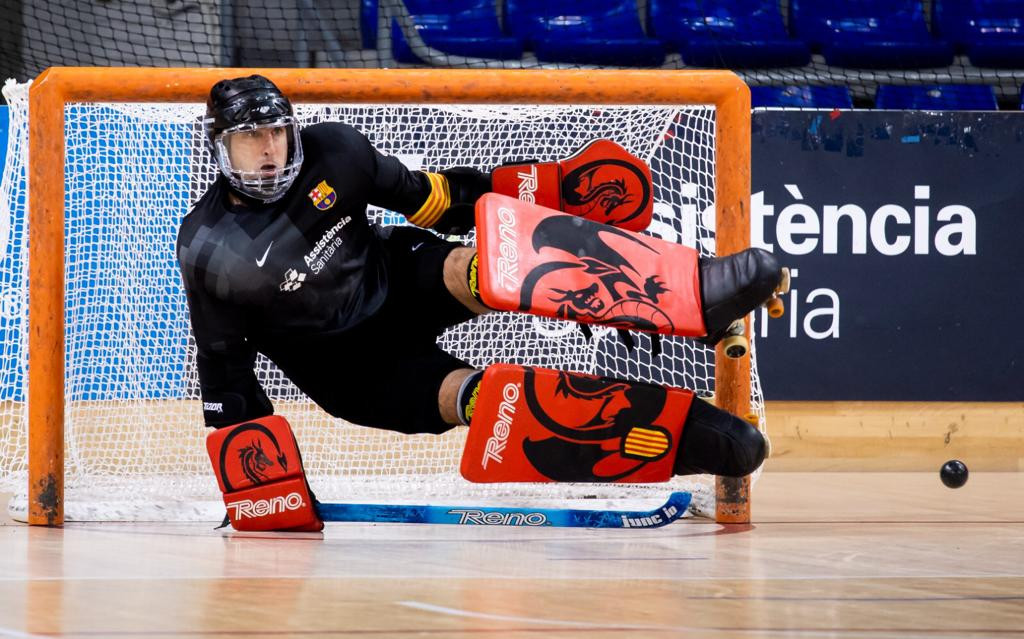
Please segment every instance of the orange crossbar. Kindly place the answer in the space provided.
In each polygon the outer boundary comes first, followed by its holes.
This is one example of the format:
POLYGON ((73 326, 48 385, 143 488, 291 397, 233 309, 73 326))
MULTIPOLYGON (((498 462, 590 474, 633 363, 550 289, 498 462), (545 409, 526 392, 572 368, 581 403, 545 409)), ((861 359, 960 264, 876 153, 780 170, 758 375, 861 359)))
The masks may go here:
MULTIPOLYGON (((63 524, 64 334, 64 108, 72 102, 205 102, 210 87, 220 79, 258 73, 272 79, 295 103, 417 103, 628 104, 707 104, 716 106, 716 167, 717 245, 720 255, 735 252, 749 245, 750 141, 750 89, 734 74, 727 71, 573 70, 183 69, 129 68, 54 68, 41 73, 30 88, 29 179, 30 203, 29 470, 29 524, 56 525, 63 524)), ((730 360, 719 350, 716 368, 716 391, 719 406, 740 416, 749 412, 749 368, 747 360, 730 360)), ((749 491, 741 484, 719 480, 717 520, 727 522, 749 522, 749 491)))

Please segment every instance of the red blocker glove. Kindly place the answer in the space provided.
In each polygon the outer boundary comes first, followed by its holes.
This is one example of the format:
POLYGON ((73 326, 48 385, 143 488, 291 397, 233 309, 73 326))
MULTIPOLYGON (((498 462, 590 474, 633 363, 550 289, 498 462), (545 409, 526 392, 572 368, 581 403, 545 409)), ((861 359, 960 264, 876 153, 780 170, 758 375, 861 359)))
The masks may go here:
POLYGON ((488 367, 483 376, 461 463, 461 474, 472 482, 666 482, 672 474, 683 429, 693 400, 693 392, 681 389, 532 367, 498 364, 488 367))
POLYGON ((492 191, 601 223, 638 231, 648 228, 653 214, 652 179, 649 166, 616 143, 604 138, 592 142, 570 157, 558 162, 548 162, 509 164, 494 168, 492 175, 492 191))
POLYGON ((268 416, 216 430, 209 434, 206 441, 207 448, 220 489, 223 494, 229 520, 235 529, 241 531, 321 531, 324 525, 315 510, 313 498, 306 479, 298 447, 288 421, 279 416, 268 416))

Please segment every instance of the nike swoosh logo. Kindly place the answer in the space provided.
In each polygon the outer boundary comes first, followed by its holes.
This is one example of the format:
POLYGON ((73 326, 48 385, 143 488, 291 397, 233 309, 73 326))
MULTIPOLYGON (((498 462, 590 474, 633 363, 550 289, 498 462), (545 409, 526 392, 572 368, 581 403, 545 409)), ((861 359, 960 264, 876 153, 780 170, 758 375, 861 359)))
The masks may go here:
POLYGON ((425 244, 423 243, 425 242, 421 242, 411 247, 411 251, 415 251, 425 244))
POLYGON ((274 242, 272 241, 261 258, 256 261, 257 266, 261 268, 264 264, 271 248, 274 242))

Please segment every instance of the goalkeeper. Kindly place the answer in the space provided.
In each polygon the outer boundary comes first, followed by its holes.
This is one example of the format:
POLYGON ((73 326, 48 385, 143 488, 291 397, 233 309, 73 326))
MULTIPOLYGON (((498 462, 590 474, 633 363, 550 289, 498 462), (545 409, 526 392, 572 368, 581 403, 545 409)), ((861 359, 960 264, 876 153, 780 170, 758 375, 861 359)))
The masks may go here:
MULTIPOLYGON (((397 158, 383 155, 357 130, 343 123, 321 123, 300 130, 288 99, 266 78, 253 76, 220 81, 211 88, 203 130, 220 174, 182 222, 176 246, 197 346, 197 364, 206 425, 219 428, 272 415, 273 407, 253 372, 257 352, 272 360, 293 383, 329 414, 361 425, 409 433, 441 433, 469 419, 483 374, 436 346, 436 339, 444 329, 500 306, 487 298, 486 261, 474 248, 441 239, 435 234, 463 235, 475 228, 474 204, 491 190, 516 194, 507 178, 526 175, 524 166, 538 179, 535 202, 568 211, 593 204, 576 193, 545 201, 544 174, 554 163, 497 168, 493 174, 463 167, 430 172, 408 171, 397 158), (367 204, 403 213, 414 227, 381 227, 367 221, 367 204)), ((569 278, 587 270, 555 271, 552 288, 580 302, 527 301, 514 310, 629 328, 720 340, 729 324, 772 296, 782 276, 773 258, 763 251, 748 251, 731 261, 701 260, 686 255, 678 270, 688 272, 690 291, 682 312, 660 311, 643 321, 609 317, 594 306, 595 295, 569 278)), ((758 467, 764 455, 764 443, 759 431, 732 417, 688 427, 680 449, 675 471, 743 475, 758 467)), ((630 296, 652 308, 667 300, 665 282, 652 275, 630 296)), ((641 238, 623 228, 643 228, 650 219, 649 172, 645 213, 599 227, 641 238)), ((617 275, 600 272, 603 288, 622 296, 624 268, 617 275)), ((603 193, 604 205, 627 202, 634 196, 603 193)))

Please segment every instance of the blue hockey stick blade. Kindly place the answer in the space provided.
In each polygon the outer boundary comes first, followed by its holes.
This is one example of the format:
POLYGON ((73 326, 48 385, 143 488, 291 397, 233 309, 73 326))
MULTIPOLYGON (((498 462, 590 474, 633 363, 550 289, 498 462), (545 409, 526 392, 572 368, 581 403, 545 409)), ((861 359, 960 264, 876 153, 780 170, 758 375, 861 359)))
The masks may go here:
POLYGON ((322 521, 343 522, 411 523, 504 526, 541 526, 597 528, 657 528, 668 524, 684 516, 691 499, 689 492, 673 492, 663 506, 651 511, 589 510, 577 509, 505 508, 493 507, 405 505, 317 503, 317 509, 322 521))

